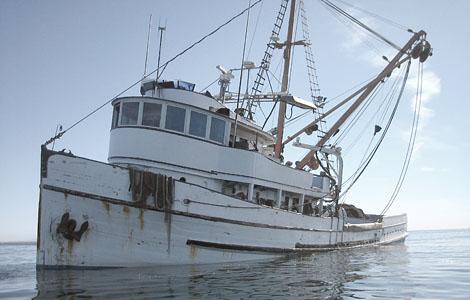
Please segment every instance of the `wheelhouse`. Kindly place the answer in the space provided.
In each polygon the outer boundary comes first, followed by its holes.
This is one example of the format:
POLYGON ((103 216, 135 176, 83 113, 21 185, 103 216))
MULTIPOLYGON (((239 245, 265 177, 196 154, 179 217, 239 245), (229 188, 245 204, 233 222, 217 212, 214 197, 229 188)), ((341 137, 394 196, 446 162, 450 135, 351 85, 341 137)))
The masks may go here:
POLYGON ((118 98, 113 104, 113 116, 112 129, 120 127, 133 126, 167 131, 184 135, 190 137, 228 146, 229 142, 229 132, 231 121, 225 116, 193 106, 186 105, 176 102, 157 98, 143 97, 118 98))
POLYGON ((110 154, 109 162, 126 165, 154 167, 158 173, 164 170, 170 175, 185 181, 203 186, 226 195, 262 205, 307 215, 321 215, 323 201, 322 195, 329 191, 329 181, 326 177, 295 169, 274 158, 274 147, 275 139, 272 135, 242 116, 238 116, 210 95, 194 92, 194 85, 182 81, 157 83, 150 81, 142 84, 142 97, 121 97, 113 101, 113 113, 111 129, 110 154), (237 122, 236 140, 233 139, 237 122))

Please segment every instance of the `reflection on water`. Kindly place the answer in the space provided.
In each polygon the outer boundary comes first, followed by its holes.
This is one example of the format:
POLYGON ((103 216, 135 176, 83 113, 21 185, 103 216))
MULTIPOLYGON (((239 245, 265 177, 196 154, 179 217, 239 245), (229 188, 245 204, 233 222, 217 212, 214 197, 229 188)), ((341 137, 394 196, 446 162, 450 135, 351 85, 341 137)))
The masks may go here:
MULTIPOLYGON (((383 247, 331 252, 283 258, 260 262, 248 262, 226 265, 207 265, 94 270, 42 270, 37 272, 38 299, 47 299, 67 296, 79 298, 97 297, 148 298, 156 297, 205 298, 231 299, 236 298, 284 298, 288 297, 303 298, 327 298, 352 297, 366 291, 372 291, 377 295, 389 294, 390 290, 383 287, 383 282, 374 286, 374 282, 368 279, 372 273, 389 272, 387 266, 391 264, 402 265, 406 270, 407 260, 406 246, 402 244, 383 247)), ((397 270, 402 277, 404 270, 397 270)), ((406 278, 399 279, 405 283, 406 278)))
POLYGON ((36 295, 36 299, 66 298, 70 299, 89 298, 125 298, 140 299, 161 297, 217 299, 249 298, 276 299, 363 298, 409 299, 414 298, 437 299, 470 299, 470 230, 448 230, 446 231, 431 231, 411 232, 405 244, 321 253, 304 256, 286 257, 270 261, 248 262, 226 265, 215 265, 89 270, 43 270, 35 273, 35 256, 36 248, 34 244, 0 244, 0 298, 30 298, 36 295))

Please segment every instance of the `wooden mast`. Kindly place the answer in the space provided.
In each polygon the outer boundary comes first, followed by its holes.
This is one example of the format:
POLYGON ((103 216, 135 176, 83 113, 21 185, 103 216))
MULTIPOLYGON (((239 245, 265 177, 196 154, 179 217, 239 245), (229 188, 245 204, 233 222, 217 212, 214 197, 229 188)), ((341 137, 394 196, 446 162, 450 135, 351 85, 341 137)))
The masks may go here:
MULTIPOLYGON (((281 92, 287 92, 288 88, 289 78, 289 74, 291 55, 292 39, 295 14, 295 0, 290 0, 291 2, 289 20, 287 35, 287 39, 285 43, 284 56, 284 65, 282 81, 281 86, 281 92)), ((286 102, 280 101, 278 117, 277 130, 277 134, 275 148, 275 157, 280 158, 282 152, 283 146, 282 142, 284 130, 286 109, 286 102)))
MULTIPOLYGON (((415 42, 419 41, 421 38, 427 36, 423 30, 414 34, 404 47, 401 49, 380 74, 368 84, 366 86, 362 93, 346 112, 345 112, 316 145, 316 147, 321 147, 329 140, 342 125, 369 95, 384 78, 390 75, 395 68, 400 65, 400 61, 401 57, 408 54, 415 42)), ((296 168, 301 169, 308 165, 315 170, 318 166, 318 163, 315 158, 315 150, 311 150, 296 166, 296 168)))

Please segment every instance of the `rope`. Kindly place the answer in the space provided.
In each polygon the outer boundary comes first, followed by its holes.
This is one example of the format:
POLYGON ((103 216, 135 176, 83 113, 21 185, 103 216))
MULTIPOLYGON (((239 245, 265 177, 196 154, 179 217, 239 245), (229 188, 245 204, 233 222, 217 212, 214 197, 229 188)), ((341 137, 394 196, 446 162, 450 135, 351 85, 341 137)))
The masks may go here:
POLYGON ((138 80, 125 89, 103 104, 99 106, 70 126, 45 142, 44 147, 51 143, 60 138, 67 132, 73 128, 77 125, 82 122, 125 93, 145 79, 157 72, 159 69, 163 68, 159 76, 160 77, 163 73, 168 65, 179 57, 184 54, 191 49, 202 42, 239 17, 263 0, 258 0, 234 16, 198 40, 169 60, 159 68, 154 69, 153 71, 138 80))
POLYGON ((219 81, 219 78, 217 78, 204 88, 200 90, 200 93, 206 90, 218 81, 219 81))
POLYGON ((360 21, 346 12, 345 11, 329 1, 330 0, 319 0, 323 3, 324 3, 336 11, 356 24, 372 34, 390 46, 394 48, 400 52, 401 48, 389 40, 360 21))
MULTIPOLYGON (((325 4, 326 3, 322 3, 322 4, 332 15, 336 20, 342 24, 350 31, 352 35, 358 34, 359 35, 363 34, 363 32, 370 35, 371 34, 363 29, 363 28, 355 26, 350 25, 354 25, 352 21, 348 19, 344 19, 341 14, 325 4)), ((382 54, 378 47, 377 47, 372 43, 369 41, 365 39, 361 39, 359 40, 367 46, 381 58, 382 54)), ((373 39, 382 42, 382 41, 374 36, 371 36, 373 39)))
POLYGON ((381 85, 377 86, 368 98, 364 104, 362 104, 360 109, 348 123, 344 129, 339 135, 336 139, 334 143, 333 143, 335 146, 342 141, 347 134, 349 134, 350 131, 355 125, 360 118, 368 108, 373 101, 379 93, 383 87, 383 84, 379 84, 381 85))
POLYGON ((311 110, 307 110, 307 111, 300 114, 286 121, 285 128, 286 128, 291 125, 305 116, 310 113, 311 110))
MULTIPOLYGON (((370 82, 371 80, 375 78, 375 76, 374 76, 356 85, 342 93, 337 95, 333 97, 329 100, 324 102, 325 106, 327 104, 334 102, 332 101, 337 99, 360 86, 364 85, 366 82, 370 82)), ((291 120, 287 120, 285 126, 286 129, 289 125, 295 124, 294 123, 297 121, 307 116, 310 112, 310 110, 309 110, 305 112, 292 118, 291 120)))
POLYGON ((388 121, 378 142, 371 153, 368 157, 368 158, 361 170, 347 189, 343 194, 344 195, 350 190, 361 176, 368 166, 375 155, 385 137, 385 136, 388 131, 396 113, 399 104, 402 97, 407 80, 411 63, 411 61, 408 61, 408 63, 406 71, 400 91, 396 102, 394 108, 388 121))
MULTIPOLYGON (((274 111, 276 107, 279 100, 277 98, 272 108, 267 117, 266 117, 264 122, 262 126, 262 130, 264 130, 264 128, 269 119, 274 111)), ((268 71, 267 73, 266 71, 266 76, 272 93, 274 92, 272 86, 268 71)))
POLYGON ((209 37, 214 34, 222 28, 224 27, 242 15, 256 5, 262 1, 263 0, 257 0, 256 2, 250 5, 245 9, 236 15, 234 16, 224 23, 220 25, 215 29, 201 38, 201 39, 194 43, 190 46, 165 63, 163 66, 163 69, 159 76, 161 76, 165 70, 169 63, 173 62, 175 59, 184 54, 195 46, 197 45, 203 41, 208 37, 209 37))
MULTIPOLYGON (((366 161, 367 155, 372 144, 375 138, 375 134, 374 134, 371 139, 355 172, 342 183, 342 186, 346 185, 349 182, 359 173, 361 169, 364 165, 366 161)), ((388 105, 392 103, 392 99, 394 98, 396 93, 398 89, 399 78, 404 78, 404 74, 401 74, 400 76, 396 78, 394 82, 391 90, 390 90, 385 98, 388 98, 387 104, 388 105)), ((384 102, 382 102, 379 108, 378 108, 376 112, 369 121, 368 126, 372 120, 379 111, 384 102)), ((346 199, 345 199, 347 195, 345 192, 341 197, 342 197, 342 203, 344 203, 346 199)), ((358 138, 353 141, 357 143, 358 138)), ((386 109, 388 112, 389 107, 387 106, 386 109)), ((403 73, 406 71, 404 68, 402 72, 403 73)), ((350 149, 354 146, 349 146, 351 147, 347 149, 350 149)), ((361 131, 363 132, 366 130, 364 129, 361 131)))
MULTIPOLYGON (((240 73, 238 89, 238 93, 236 105, 236 109, 234 126, 233 141, 232 145, 235 147, 236 139, 237 135, 238 117, 238 112, 240 105, 240 99, 241 89, 243 77, 244 65, 246 46, 249 25, 250 15, 250 10, 248 10, 248 11, 245 28, 243 47, 240 68, 240 73)), ((251 0, 249 0, 249 8, 251 5, 251 0)), ((243 107, 243 103, 242 101, 242 106, 240 107, 243 107)), ((243 98, 243 102, 244 100, 246 98, 243 98)))
POLYGON ((252 47, 256 34, 260 17, 260 15, 263 9, 264 3, 264 1, 262 0, 261 5, 260 7, 257 15, 255 24, 254 29, 252 36, 252 38, 250 42, 250 45, 248 49, 247 56, 248 57, 250 56, 252 47))
MULTIPOLYGON (((387 113, 389 108, 392 103, 399 86, 399 79, 402 78, 405 70, 403 67, 400 75, 396 77, 390 89, 385 96, 384 99, 389 99, 385 101, 382 101, 375 112, 363 128, 359 131, 360 133, 358 137, 352 140, 354 141, 347 147, 343 147, 349 151, 356 145, 365 132, 366 132, 373 120, 379 113, 385 103, 386 103, 386 106, 384 110, 383 116, 384 118, 387 113)), ((382 121, 378 123, 378 122, 375 124, 383 124, 383 118, 382 121)), ((373 139, 374 138, 372 138, 371 143, 373 139)), ((367 151, 366 153, 363 155, 366 155, 367 151)), ((361 162, 362 164, 362 159, 361 162)))
MULTIPOLYGON (((343 181, 343 185, 344 185, 351 180, 358 174, 360 170, 364 165, 366 160, 366 156, 369 148, 373 141, 375 136, 373 136, 365 152, 357 169, 347 180, 343 181)), ((391 103, 391 101, 395 95, 396 92, 398 87, 398 81, 399 77, 398 76, 394 83, 392 88, 393 92, 388 94, 387 97, 389 97, 389 103, 391 103)), ((401 77, 404 78, 404 77, 405 76, 401 77)))
POLYGON ((388 23, 388 24, 405 31, 410 32, 410 29, 403 25, 394 21, 362 8, 353 5, 343 0, 334 0, 350 7, 358 11, 360 11, 384 22, 384 23, 388 23))
POLYGON ((384 215, 392 205, 396 199, 402 186, 408 170, 410 164, 412 153, 414 149, 415 142, 417 134, 421 107, 422 101, 422 95, 423 73, 423 65, 421 62, 418 67, 418 81, 415 100, 415 106, 411 132, 408 144, 407 151, 400 175, 399 179, 391 196, 387 204, 381 213, 381 215, 384 215))

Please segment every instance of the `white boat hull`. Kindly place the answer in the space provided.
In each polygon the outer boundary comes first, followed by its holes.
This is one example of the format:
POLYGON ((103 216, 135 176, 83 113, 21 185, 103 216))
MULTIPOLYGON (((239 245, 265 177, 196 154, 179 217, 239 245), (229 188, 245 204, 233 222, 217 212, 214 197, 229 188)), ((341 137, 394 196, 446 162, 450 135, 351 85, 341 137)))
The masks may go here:
POLYGON ((364 227, 345 224, 346 217, 315 217, 259 205, 224 195, 200 186, 178 181, 174 182, 174 198, 171 209, 160 209, 150 202, 136 203, 129 188, 129 169, 60 153, 50 153, 43 158, 40 192, 37 263, 38 267, 120 267, 160 265, 216 263, 263 259, 285 254, 328 250, 384 244, 402 240, 406 237, 406 215, 385 217, 382 223, 371 223, 364 227), (65 215, 76 222, 75 233, 86 221, 88 226, 78 238, 71 237, 59 229, 65 215))

